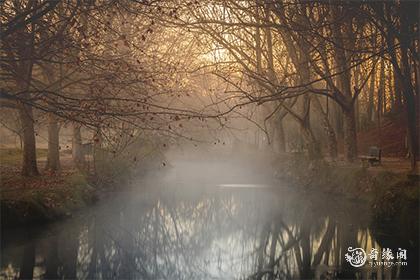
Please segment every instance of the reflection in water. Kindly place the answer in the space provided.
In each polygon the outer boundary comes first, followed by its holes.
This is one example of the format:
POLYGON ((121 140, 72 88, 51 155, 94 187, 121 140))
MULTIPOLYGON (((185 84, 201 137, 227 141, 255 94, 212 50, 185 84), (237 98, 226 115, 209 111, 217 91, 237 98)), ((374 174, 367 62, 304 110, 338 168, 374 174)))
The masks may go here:
POLYGON ((344 257, 348 247, 361 247, 368 251, 372 248, 381 249, 373 237, 369 228, 370 215, 366 206, 329 196, 319 196, 286 188, 221 188, 216 186, 192 192, 189 188, 156 188, 152 190, 115 195, 114 199, 96 207, 83 217, 36 232, 11 232, 2 237, 2 278, 9 278, 88 279, 280 279, 314 278, 323 279, 348 278, 380 279, 384 276, 395 278, 400 277, 404 267, 389 268, 365 266, 361 269, 351 268, 344 257))

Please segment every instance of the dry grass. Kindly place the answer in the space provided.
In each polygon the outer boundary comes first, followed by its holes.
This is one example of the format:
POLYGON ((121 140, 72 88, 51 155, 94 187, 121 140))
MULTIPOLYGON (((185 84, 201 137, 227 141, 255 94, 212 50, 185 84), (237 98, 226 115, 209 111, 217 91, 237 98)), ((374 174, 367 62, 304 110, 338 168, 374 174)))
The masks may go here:
MULTIPOLYGON (((0 151, 0 165, 16 166, 21 164, 22 158, 22 150, 17 148, 1 148, 0 151)), ((37 157, 41 158, 47 156, 47 149, 37 149, 37 157)))

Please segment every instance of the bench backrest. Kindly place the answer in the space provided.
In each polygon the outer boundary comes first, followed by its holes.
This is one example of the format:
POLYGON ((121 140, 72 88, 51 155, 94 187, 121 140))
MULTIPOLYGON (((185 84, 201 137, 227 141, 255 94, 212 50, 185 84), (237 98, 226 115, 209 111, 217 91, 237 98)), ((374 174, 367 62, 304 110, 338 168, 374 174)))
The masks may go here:
POLYGON ((379 159, 381 158, 381 149, 375 146, 371 146, 370 148, 369 146, 369 156, 375 157, 379 159))

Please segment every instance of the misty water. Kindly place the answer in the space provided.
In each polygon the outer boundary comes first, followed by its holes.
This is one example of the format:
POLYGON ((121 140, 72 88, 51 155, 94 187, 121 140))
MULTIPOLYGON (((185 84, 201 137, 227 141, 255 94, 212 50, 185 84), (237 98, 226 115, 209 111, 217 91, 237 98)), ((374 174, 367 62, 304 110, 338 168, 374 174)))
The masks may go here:
POLYGON ((376 228, 372 227, 372 214, 368 204, 358 201, 346 199, 340 196, 321 194, 275 179, 274 172, 269 165, 260 160, 240 159, 177 160, 161 171, 140 180, 121 190, 109 192, 99 203, 70 219, 51 225, 5 231, 2 235, 2 279, 33 273, 33 278, 50 279, 265 279, 317 278, 322 279, 379 277, 383 275, 394 278, 405 274, 406 268, 401 266, 388 268, 366 266, 362 269, 353 268, 344 260, 348 247, 362 247, 367 252, 376 247, 380 252, 384 243, 399 236, 383 234, 376 228))

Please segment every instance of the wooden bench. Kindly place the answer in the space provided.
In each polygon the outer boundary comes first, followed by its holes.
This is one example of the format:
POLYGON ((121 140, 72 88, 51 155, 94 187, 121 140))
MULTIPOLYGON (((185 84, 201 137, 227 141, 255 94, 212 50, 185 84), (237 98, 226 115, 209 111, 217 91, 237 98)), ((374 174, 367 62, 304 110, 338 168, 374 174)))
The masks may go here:
POLYGON ((370 146, 372 147, 369 147, 368 155, 361 156, 359 157, 362 161, 362 164, 366 163, 366 162, 370 164, 370 166, 376 165, 380 165, 381 163, 381 149, 375 146, 370 146))

